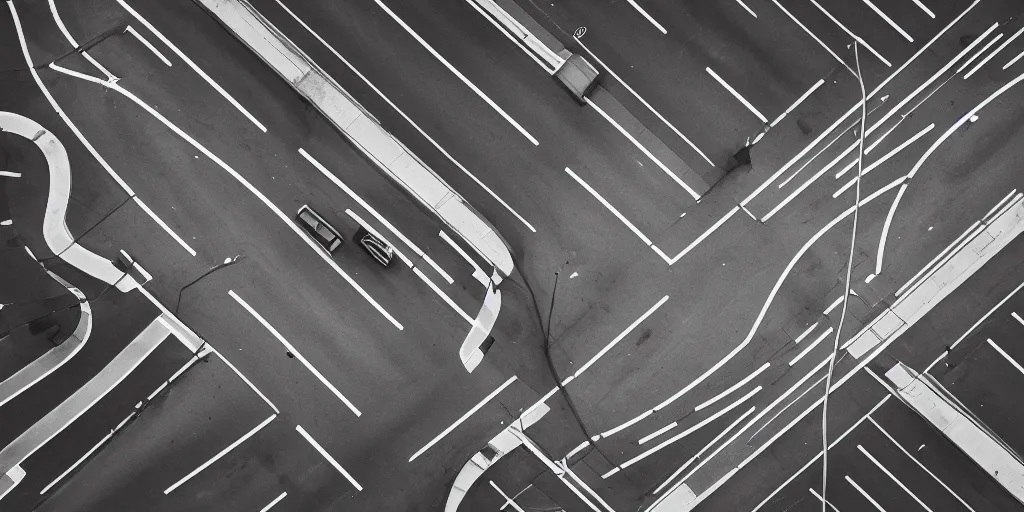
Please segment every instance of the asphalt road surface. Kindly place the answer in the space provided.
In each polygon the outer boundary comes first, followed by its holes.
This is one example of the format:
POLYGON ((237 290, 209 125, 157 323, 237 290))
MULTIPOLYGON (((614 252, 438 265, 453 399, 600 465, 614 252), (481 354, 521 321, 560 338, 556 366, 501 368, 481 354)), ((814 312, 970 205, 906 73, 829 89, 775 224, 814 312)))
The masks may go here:
MULTIPOLYGON (((39 509, 62 510, 79 503, 153 510, 259 510, 272 502, 276 510, 442 510, 453 476, 471 455, 555 385, 542 349, 546 329, 557 379, 585 370, 566 388, 583 429, 561 393, 547 400, 553 411, 527 432, 545 453, 559 460, 589 436, 609 432, 574 467, 617 510, 635 510, 675 469, 749 409, 771 402, 825 358, 827 343, 788 365, 799 352, 792 341, 819 319, 814 337, 835 325, 849 248, 852 189, 856 112, 822 142, 811 144, 861 99, 851 37, 829 15, 867 43, 857 49, 867 92, 869 163, 882 162, 864 177, 853 271, 854 288, 887 297, 1013 189, 1024 189, 1019 169, 1021 91, 1000 89, 1018 76, 1020 67, 999 68, 1024 48, 1019 38, 979 72, 964 80, 965 46, 995 23, 1004 41, 1020 28, 1019 5, 1003 0, 953 1, 931 6, 933 17, 910 1, 882 7, 911 40, 860 2, 744 2, 737 1, 520 3, 572 50, 601 63, 602 84, 691 167, 728 167, 730 155, 768 129, 751 151, 752 165, 737 168, 697 203, 609 121, 571 99, 540 67, 463 0, 311 2, 256 0, 251 3, 491 221, 511 246, 518 270, 506 284, 493 347, 478 370, 466 374, 456 353, 483 295, 469 264, 437 234, 448 229, 396 187, 283 82, 192 1, 14 2, 34 62, 60 66, 38 69, 43 85, 105 163, 70 130, 26 71, 9 6, 0 16, 4 89, 0 108, 33 118, 57 134, 69 151, 74 177, 69 226, 86 247, 108 257, 127 250, 155 277, 147 287, 164 305, 175 305, 181 288, 227 257, 246 257, 186 289, 177 314, 231 362, 199 366, 59 487, 49 490, 39 509), (350 237, 358 226, 347 210, 383 229, 383 218, 437 263, 415 262, 441 293, 402 265, 383 270, 350 242, 329 261, 306 245, 285 222, 303 203, 313 206, 350 237), (631 464, 670 423, 676 431, 711 423, 635 465, 631 464), (893 220, 886 219, 898 185, 935 143, 937 148, 909 184, 893 220), (946 134, 973 107, 997 94, 975 122, 946 134), (72 48, 104 34, 88 52, 102 70, 72 48), (650 249, 638 232, 663 249, 667 258, 650 249), (103 86, 106 71, 117 77, 117 88, 103 86), (118 179, 149 206, 145 212, 118 179)), ((585 506, 530 453, 518 449, 491 468, 466 499, 463 510, 492 510, 503 502, 488 480, 511 494, 576 511, 585 506)), ((885 392, 863 373, 847 387, 854 422, 885 392)), ((878 312, 878 303, 852 301, 843 335, 850 336, 878 312)), ((890 458, 899 456, 862 422, 853 440, 890 458)), ((870 472, 858 448, 843 444, 839 458, 870 472)), ((755 505, 770 491, 767 479, 758 492, 729 506, 755 505)), ((878 409, 876 420, 901 422, 892 402, 878 409)), ((905 342, 912 350, 935 351, 934 343, 905 342)))

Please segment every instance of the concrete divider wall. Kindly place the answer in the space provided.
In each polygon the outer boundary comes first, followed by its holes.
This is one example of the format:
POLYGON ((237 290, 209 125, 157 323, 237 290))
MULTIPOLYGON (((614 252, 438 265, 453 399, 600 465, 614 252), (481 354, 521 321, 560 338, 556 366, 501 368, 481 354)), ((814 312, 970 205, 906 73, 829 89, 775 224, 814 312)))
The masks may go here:
POLYGON ((224 26, 271 67, 319 110, 360 150, 409 193, 432 211, 506 277, 515 269, 509 249, 492 225, 423 162, 385 129, 332 78, 245 0, 194 0, 208 11, 224 26))

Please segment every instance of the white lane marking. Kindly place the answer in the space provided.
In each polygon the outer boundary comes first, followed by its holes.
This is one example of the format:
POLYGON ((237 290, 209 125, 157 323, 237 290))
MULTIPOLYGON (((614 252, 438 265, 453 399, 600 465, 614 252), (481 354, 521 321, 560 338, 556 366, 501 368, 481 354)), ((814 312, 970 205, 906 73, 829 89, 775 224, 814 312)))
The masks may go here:
POLYGON ((57 477, 41 490, 39 494, 43 495, 63 479, 77 467, 90 457, 95 452, 103 446, 108 440, 112 438, 115 432, 116 432, 135 415, 134 410, 115 428, 110 431, 81 457, 57 477))
POLYGON ((767 118, 755 107, 713 70, 709 67, 706 67, 706 72, 710 74, 713 78, 738 100, 763 123, 767 125, 768 121, 767 118))
POLYGON ((573 379, 577 378, 581 375, 599 359, 603 356, 625 337, 655 312, 666 302, 669 300, 669 296, 665 295, 654 305, 632 323, 623 331, 576 371, 571 377, 573 379))
POLYGON ((823 375, 818 380, 813 383, 799 395, 794 399, 783 407, 774 415, 770 418, 748 438, 747 445, 761 432, 771 424, 787 410, 792 406, 799 402, 806 395, 813 390, 827 378, 827 375, 823 375))
POLYGON ((471 257, 453 240, 443 231, 439 231, 439 236, 455 250, 473 269, 473 277, 483 285, 486 287, 489 283, 489 279, 487 275, 471 257))
POLYGON ((279 0, 275 0, 281 8, 285 10, 289 15, 323 45, 351 71, 357 76, 389 105, 397 112, 442 154, 458 168, 518 219, 532 232, 537 233, 536 229, 507 203, 459 162, 447 151, 442 147, 416 123, 400 109, 346 59, 301 19, 279 0))
POLYGON ((860 144, 855 142, 810 178, 800 185, 797 189, 790 193, 787 197, 768 212, 761 220, 762 223, 766 222, 791 202, 798 196, 843 159, 850 155, 860 144))
POLYGON ((471 416, 483 407, 518 378, 514 375, 485 397, 478 403, 430 441, 410 457, 409 462, 413 461, 451 432, 471 416))
MULTIPOLYGON (((977 321, 955 341, 950 346, 951 349, 955 349, 959 344, 971 334, 973 334, 974 330, 985 321, 988 317, 1009 300, 1019 291, 1024 287, 1024 282, 1019 285, 977 321)), ((927 373, 940 361, 948 355, 945 351, 927 367, 923 373, 927 373)))
MULTIPOLYGON (((1021 74, 998 89, 961 118, 933 143, 918 161, 906 177, 909 182, 922 167, 927 159, 951 136, 982 109, 998 97, 1024 80, 1024 74, 1021 74)), ((903 184, 895 200, 891 203, 889 211, 884 222, 879 244, 877 249, 875 274, 880 274, 882 269, 884 252, 890 227, 896 211, 907 188, 907 184, 903 184)))
MULTIPOLYGON (((919 132, 863 169, 862 176, 867 174, 881 166, 888 160, 918 140, 934 128, 936 124, 932 123, 927 127, 923 129, 919 132)), ((843 193, 855 185, 857 178, 853 178, 845 184, 833 194, 833 198, 837 198, 843 193)), ((846 171, 845 169, 836 175, 836 179, 840 178, 846 171)))
POLYGON ((574 36, 574 38, 581 47, 602 67, 617 81, 621 84, 659 119, 666 125, 679 137, 683 140, 706 161, 709 165, 714 166, 714 164, 706 154, 702 151, 688 138, 677 128, 671 123, 650 104, 644 99, 627 83, 606 64, 593 53, 579 38, 574 36))
POLYGON ((227 293, 245 309, 262 325, 297 359, 340 400, 357 416, 361 416, 361 412, 331 383, 289 342, 284 338, 278 330, 274 327, 250 305, 236 293, 232 289, 227 293))
MULTIPOLYGON (((597 353, 593 356, 574 373, 562 381, 562 386, 566 385, 580 376, 619 343, 624 338, 668 301, 669 296, 665 295, 659 301, 633 322, 624 330, 597 353)), ((539 400, 528 408, 521 416, 525 416, 538 407, 557 392, 560 388, 556 386, 539 400)), ((594 440, 600 439, 605 434, 594 435, 594 440)), ((631 424, 640 420, 634 420, 631 424)))
POLYGON ((389 8, 380 0, 374 0, 377 5, 383 10, 411 36, 418 42, 433 56, 483 100, 502 117, 532 143, 537 147, 540 142, 535 138, 523 127, 458 70, 447 60, 442 56, 389 8))
POLYGON ((588 98, 584 97, 584 101, 589 105, 603 118, 611 124, 638 149, 661 169, 666 174, 674 181, 691 195, 695 200, 700 199, 700 195, 688 185, 645 147, 631 134, 602 109, 599 107, 588 98))
MULTIPOLYGON (((993 24, 935 73, 926 81, 920 85, 894 107, 884 115, 866 131, 866 135, 870 135, 901 109, 955 65, 981 43, 994 31, 999 27, 999 22, 993 24)), ((980 1, 976 0, 975 4, 980 1)), ((959 74, 958 70, 955 74, 959 74)))
POLYGON ((13 2, 8 2, 24 59, 35 82, 54 110, 88 151, 105 170, 129 196, 134 196, 134 192, 120 176, 114 171, 66 114, 47 89, 40 78, 29 53, 21 23, 13 2))
MULTIPOLYGON (((773 3, 781 10, 793 21, 799 26, 824 49, 840 63, 849 69, 849 65, 841 58, 827 45, 819 38, 806 26, 777 0, 772 0, 773 3)), ((769 182, 774 180, 772 178, 769 182)))
POLYGON ((510 497, 497 486, 493 481, 494 480, 489 480, 490 485, 505 499, 505 504, 499 509, 503 509, 510 504, 516 512, 525 512, 514 500, 512 497, 510 497))
POLYGON ((851 31, 829 12, 816 0, 810 0, 817 8, 831 20, 842 30, 857 42, 863 46, 879 59, 887 67, 892 67, 891 63, 869 45, 862 39, 851 31))
POLYGON ((835 512, 839 512, 839 510, 830 502, 824 498, 813 488, 809 488, 810 493, 814 496, 821 502, 826 504, 835 512))
POLYGON ((913 0, 914 3, 920 8, 930 17, 934 19, 937 16, 924 4, 923 4, 921 0, 913 0))
POLYGON ((301 425, 296 425, 296 431, 312 446, 337 470, 359 491, 363 490, 362 486, 315 440, 301 425))
POLYGON ((1008 354, 998 345, 990 338, 986 340, 996 351, 1012 365, 1022 374, 1024 374, 1024 367, 1014 359, 1008 354))
POLYGON ((627 0, 627 2, 639 12, 652 24, 663 34, 667 34, 667 30, 640 6, 637 4, 635 0, 627 0))
POLYGON ((570 459, 585 448, 591 444, 587 441, 583 441, 575 448, 568 453, 562 460, 566 460, 570 459))
POLYGON ((636 424, 654 414, 654 410, 650 409, 643 413, 624 423, 600 434, 594 437, 595 441, 599 439, 610 437, 636 424))
POLYGON ((670 265, 674 264, 680 259, 687 254, 702 242, 732 217, 740 208, 739 206, 733 208, 724 216, 681 251, 681 252, 674 257, 668 260, 670 265))
MULTIPOLYGON (((752 460, 766 449, 778 438, 800 421, 823 401, 823 398, 819 398, 816 402, 809 407, 781 431, 777 433, 766 443, 762 445, 752 454, 739 465, 741 467, 745 466, 748 461, 752 460)), ((781 491, 821 457, 823 452, 819 450, 816 455, 759 503, 751 512, 756 512, 776 496, 781 491)), ((831 449, 836 445, 865 420, 863 419, 870 419, 870 416, 890 398, 890 395, 885 395, 868 413, 863 416, 827 447, 831 449)))
MULTIPOLYGON (((676 400, 700 384, 734 357, 751 342, 767 311, 783 282, 802 255, 819 239, 834 226, 853 213, 857 205, 852 205, 820 230, 803 245, 781 274, 745 338, 718 362, 689 384, 654 408, 656 412, 676 400)), ((894 181, 865 198, 861 201, 860 206, 868 204, 904 181, 906 177, 894 181)), ((789 395, 795 388, 795 386, 778 399, 776 403, 789 395)), ((827 359, 817 366, 814 372, 821 368, 829 360, 827 359)), ((807 374, 798 384, 802 384, 811 374, 807 374)), ((757 416, 759 417, 766 413, 774 404, 757 416)))
POLYGON ((1016 320, 1023 325, 1024 325, 1024 318, 1023 318, 1015 312, 1012 312, 1011 315, 1016 320))
POLYGON ((844 298, 842 295, 840 295, 823 311, 823 315, 828 315, 837 307, 843 302, 844 298))
MULTIPOLYGON (((762 390, 762 386, 758 386, 726 407, 705 419, 682 432, 662 442, 624 463, 619 465, 617 469, 622 469, 627 468, 649 456, 682 439, 702 428, 741 405, 762 390)), ((613 473, 607 473, 601 477, 606 478, 613 473)))
POLYGON ((892 19, 887 15, 870 0, 862 0, 865 4, 877 14, 896 31, 908 41, 914 43, 914 39, 892 19))
POLYGON ((259 396, 273 409, 275 413, 280 413, 279 409, 246 377, 228 360, 218 351, 209 344, 207 344, 212 352, 216 354, 231 370, 235 373, 259 396))
POLYGON ((1000 201, 983 216, 982 222, 988 223, 990 217, 992 217, 994 213, 1000 210, 1014 195, 1018 189, 1014 188, 1000 201))
POLYGON ((694 410, 696 412, 700 411, 712 405, 722 399, 751 381, 770 367, 770 363, 766 362, 762 366, 740 381, 731 386, 727 389, 712 398, 697 406, 694 410))
POLYGON ((708 450, 729 433, 734 428, 757 409, 753 406, 734 421, 717 435, 700 450, 679 468, 655 490, 655 494, 659 494, 664 487, 668 484, 691 464, 700 457, 708 450))
MULTIPOLYGON (((854 113, 860 111, 861 100, 854 105, 841 117, 819 135, 745 198, 740 202, 741 206, 745 206, 770 185, 816 147, 819 143, 830 135, 835 129, 854 113)), ((868 100, 872 99, 887 85, 924 53, 940 38, 977 6, 981 0, 975 0, 965 10, 948 24, 868 94, 868 100)), ((941 75, 937 73, 927 83, 918 88, 921 90, 941 75)), ((909 97, 897 108, 901 107, 920 91, 918 90, 909 97)), ((771 0, 788 14, 777 0, 771 0)), ((836 57, 842 64, 843 60, 836 57)), ((790 18, 796 19, 790 14, 790 18)), ((883 120, 888 118, 883 116, 883 120)))
POLYGON ((136 195, 134 199, 137 205, 141 208, 167 233, 192 256, 196 256, 197 254, 195 250, 178 235, 161 219, 136 195))
POLYGON ((437 272, 442 278, 450 284, 454 284, 454 279, 441 267, 429 256, 429 254, 424 253, 423 260, 437 272))
POLYGON ((933 511, 908 488, 879 461, 866 450, 863 446, 858 444, 857 449, 864 455, 880 470, 903 490, 921 506, 925 510, 929 512, 933 511))
POLYGON ((756 13, 745 3, 741 0, 736 0, 739 5, 741 6, 750 14, 755 18, 757 18, 758 17, 756 13))
POLYGON ((2 170, 0 170, 0 177, 19 178, 22 176, 22 173, 18 172, 2 170))
POLYGON ((160 51, 141 34, 130 25, 127 25, 126 31, 134 36, 163 62, 170 67, 172 66, 172 62, 165 57, 160 51))
POLYGON ((610 512, 614 512, 616 511, 589 486, 572 471, 564 461, 559 462, 556 462, 556 466, 560 465, 561 467, 579 487, 581 487, 592 497, 601 504, 605 511, 610 512))
POLYGON ((1006 34, 1000 32, 993 38, 986 43, 978 52, 973 55, 957 69, 956 73, 958 74, 968 67, 972 63, 976 60, 1003 37, 1006 34))
POLYGON ((1024 31, 1024 27, 1022 27, 1005 41, 991 53, 983 59, 973 68, 969 72, 964 75, 964 79, 968 79, 987 63, 991 60, 1021 35, 1024 31))
POLYGON ((360 197, 339 178, 313 157, 305 149, 301 148, 297 151, 319 171, 334 184, 340 188, 355 201, 375 218, 379 222, 391 231, 419 257, 423 258, 429 264, 443 277, 447 280, 451 280, 450 275, 434 263, 421 249, 402 233, 392 224, 365 201, 360 197))
POLYGON ((180 58, 222 96, 263 132, 267 133, 267 128, 261 123, 246 109, 189 58, 159 31, 123 0, 117 0, 118 3, 144 26, 154 34, 180 58))
POLYGON ((475 319, 471 317, 460 307, 455 303, 453 299, 445 293, 434 283, 417 267, 413 267, 414 273, 422 280, 448 305, 461 317, 469 324, 480 327, 480 325, 475 319))
POLYGON ((565 170, 573 179, 583 187, 596 199, 628 228, 644 242, 648 247, 654 243, 613 206, 606 200, 594 189, 575 173, 570 168, 566 167, 565 170))
POLYGON ((260 510, 260 512, 266 512, 268 511, 287 496, 287 492, 282 492, 282 493, 260 510))
POLYGON ((392 247, 395 253, 409 268, 413 268, 416 265, 407 257, 392 243, 377 230, 350 209, 346 209, 345 213, 351 217, 364 229, 374 236, 383 240, 392 247))
POLYGON ((789 363, 790 366, 794 366, 804 357, 809 353, 834 331, 834 327, 829 327, 828 329, 816 338, 813 342, 809 344, 794 358, 789 363))
MULTIPOLYGON (((493 26, 510 40, 521 50, 550 75, 554 75, 558 68, 552 68, 546 61, 542 59, 523 41, 533 36, 519 29, 517 34, 513 35, 512 28, 504 25, 487 12, 476 2, 472 0, 465 1, 493 26)), ((562 64, 566 61, 562 58, 562 64)))
POLYGON ((197 474, 211 465, 232 450, 260 431, 264 427, 277 417, 276 412, 264 420, 254 428, 235 441, 181 479, 162 492, 166 495, 181 486, 197 474))
POLYGON ((852 486, 867 500, 880 512, 886 512, 877 501, 873 499, 870 495, 853 480, 850 476, 846 475, 845 480, 852 486))
POLYGON ((780 115, 776 119, 771 122, 769 126, 773 127, 779 123, 783 118, 794 110, 813 93, 825 83, 824 79, 820 79, 804 93, 780 115))
POLYGON ((1012 59, 1005 64, 1002 69, 1005 70, 1012 66, 1014 64, 1021 59, 1024 58, 1024 51, 1020 53, 1012 59))
POLYGON ((13 224, 13 222, 11 219, 7 219, 7 220, 0 221, 0 226, 9 226, 13 224))
MULTIPOLYGON (((79 45, 72 36, 66 27, 60 16, 58 15, 54 0, 49 0, 49 5, 52 16, 60 31, 71 45, 72 46, 77 48, 79 45)), ((98 69, 106 76, 108 80, 116 80, 116 77, 108 70, 97 61, 86 51, 81 51, 80 53, 86 58, 86 60, 98 69)))
POLYGON ((638 440, 638 445, 642 445, 651 440, 658 437, 668 431, 678 426, 678 422, 672 422, 646 436, 643 437, 638 440))
POLYGON ((902 452, 923 470, 927 473, 938 483, 971 512, 974 512, 974 509, 925 466, 899 443, 882 427, 872 418, 867 419, 902 452))
POLYGON ((919 278, 935 265, 938 261, 943 260, 946 255, 955 247, 959 248, 961 243, 966 239, 976 234, 979 229, 983 230, 985 226, 982 226, 980 221, 975 221, 972 225, 959 236, 954 242, 950 244, 901 287, 896 291, 895 296, 898 297, 902 295, 915 284, 916 284, 919 278))
MULTIPOLYGON (((399 330, 403 329, 402 325, 379 304, 330 257, 301 231, 295 223, 247 180, 209 150, 132 93, 115 83, 107 83, 94 78, 82 75, 81 78, 116 91, 130 99, 206 156, 234 178, 284 222, 287 226, 355 289, 399 330)), ((81 75, 51 64, 51 68, 75 76, 81 75)))
POLYGON ((797 337, 794 341, 795 344, 798 344, 810 334, 812 331, 818 327, 819 323, 816 322, 810 326, 797 337))

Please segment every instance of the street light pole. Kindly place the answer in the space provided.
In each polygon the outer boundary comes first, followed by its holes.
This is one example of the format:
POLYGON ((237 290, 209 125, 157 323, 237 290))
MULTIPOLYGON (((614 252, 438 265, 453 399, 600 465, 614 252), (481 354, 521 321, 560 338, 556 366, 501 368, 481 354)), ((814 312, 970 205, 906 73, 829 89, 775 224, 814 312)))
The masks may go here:
POLYGON ((183 286, 179 291, 176 304, 174 311, 175 316, 177 316, 181 301, 183 292, 188 288, 194 285, 204 278, 218 270, 225 268, 241 261, 244 259, 244 255, 236 255, 235 257, 227 258, 222 262, 212 267, 192 281, 183 286))

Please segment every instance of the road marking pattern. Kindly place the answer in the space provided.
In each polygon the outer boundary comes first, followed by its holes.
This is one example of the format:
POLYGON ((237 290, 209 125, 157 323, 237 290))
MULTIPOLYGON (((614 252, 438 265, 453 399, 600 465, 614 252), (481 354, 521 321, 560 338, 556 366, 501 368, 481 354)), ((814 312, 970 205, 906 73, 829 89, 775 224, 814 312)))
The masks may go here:
POLYGON ((789 362, 789 366, 794 366, 804 357, 822 342, 827 337, 834 332, 834 327, 830 327, 816 338, 813 342, 809 344, 795 357, 789 362))
POLYGON ((518 378, 514 375, 485 397, 473 407, 459 418, 452 424, 436 436, 419 450, 410 457, 409 462, 413 461, 429 449, 447 435, 498 395, 502 391, 511 384, 518 378))
POLYGON ((312 446, 337 470, 359 491, 363 490, 362 486, 318 443, 301 425, 296 425, 295 430, 312 446))
POLYGON ((287 496, 287 492, 283 492, 269 503, 263 508, 262 508, 260 512, 266 512, 268 511, 287 496))
POLYGON ((1012 35, 990 54, 980 61, 977 65, 964 75, 963 79, 968 79, 987 63, 991 60, 1021 35, 1024 31, 1024 26, 1012 35))
POLYGON ((870 0, 862 0, 867 6, 877 14, 895 30, 909 42, 914 42, 914 39, 892 19, 887 15, 870 0))
POLYGON ((893 65, 862 39, 850 30, 829 12, 816 0, 810 0, 816 7, 839 27, 858 43, 862 45, 880 60, 886 67, 890 67, 893 65))
POLYGON ((1013 366, 1024 376, 1024 367, 1014 359, 1007 353, 997 344, 990 338, 986 340, 995 350, 1013 366))
POLYGON ((633 7, 646 19, 652 24, 663 34, 667 34, 667 30, 640 6, 636 2, 635 0, 627 0, 628 3, 633 7))
POLYGON ((706 67, 705 70, 721 85, 732 95, 738 100, 764 124, 768 124, 767 118, 755 107, 730 85, 710 67, 706 67))
POLYGON ((879 469, 920 505, 926 512, 934 512, 908 488, 879 461, 866 450, 863 446, 858 444, 857 449, 864 455, 879 469))
POLYGON ((500 508, 503 509, 510 504, 516 512, 525 512, 514 500, 512 497, 510 497, 495 484, 493 480, 489 480, 490 485, 505 499, 505 504, 500 508))
POLYGON ((771 122, 769 126, 772 127, 776 126, 787 115, 793 111, 812 94, 825 83, 824 79, 820 79, 804 93, 780 115, 776 119, 771 122))
POLYGON ((172 67, 172 62, 140 33, 135 28, 130 25, 128 25, 125 31, 131 34, 160 59, 166 66, 172 67))
POLYGON ((847 474, 844 479, 853 487, 869 502, 880 512, 886 512, 877 501, 873 498, 847 474))
POLYGON ((347 398, 319 371, 289 342, 285 339, 281 333, 250 305, 236 293, 232 289, 227 293, 242 306, 247 311, 262 325, 297 359, 326 387, 354 413, 358 417, 361 413, 348 398, 347 398))
POLYGON ((731 393, 748 383, 770 367, 770 362, 766 362, 760 367, 745 378, 734 384, 727 389, 717 395, 697 406, 693 411, 698 412, 712 405, 731 393))
POLYGON ((181 479, 173 484, 162 492, 166 495, 181 486, 197 474, 211 465, 235 448, 257 433, 268 424, 277 417, 277 413, 273 413, 259 424, 241 437, 219 452, 203 464, 198 467, 181 479))

